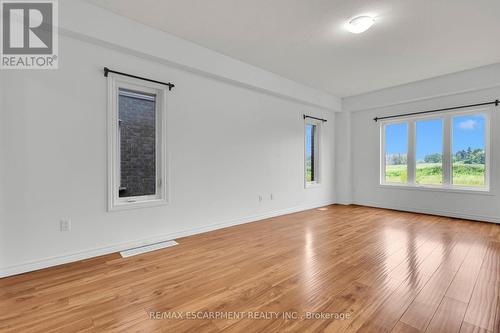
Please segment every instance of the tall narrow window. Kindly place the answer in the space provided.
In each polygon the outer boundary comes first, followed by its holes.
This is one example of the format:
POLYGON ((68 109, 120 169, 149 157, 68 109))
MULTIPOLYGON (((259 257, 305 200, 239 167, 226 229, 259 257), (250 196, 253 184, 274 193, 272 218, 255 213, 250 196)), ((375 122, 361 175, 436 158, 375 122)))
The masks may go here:
POLYGON ((416 173, 415 182, 418 184, 435 185, 439 185, 443 183, 443 119, 429 119, 427 120, 416 120, 416 173))
POLYGON ((385 165, 385 182, 390 183, 406 183, 408 175, 408 164, 407 166, 408 158, 408 123, 404 122, 402 123, 390 124, 384 125, 385 139, 384 137, 385 147, 384 151, 385 165))
POLYGON ((319 183, 319 172, 320 174, 319 165, 319 140, 320 124, 318 121, 307 119, 305 125, 305 180, 306 186, 308 186, 319 183))
POLYGON ((166 112, 165 108, 166 88, 162 85, 125 77, 118 75, 111 74, 107 77, 109 81, 108 92, 109 100, 108 121, 110 161, 109 172, 109 196, 108 205, 110 210, 138 206, 148 206, 166 202, 166 181, 165 122, 164 124, 166 112))
POLYGON ((464 186, 484 186, 486 173, 486 152, 485 139, 486 135, 485 126, 485 114, 476 114, 474 115, 462 115, 453 117, 452 128, 453 137, 452 138, 452 177, 453 185, 464 186))
POLYGON ((119 197, 136 197, 156 195, 156 95, 147 93, 120 88, 118 108, 119 118, 118 122, 119 130, 119 156, 120 162, 119 167, 120 178, 119 197))

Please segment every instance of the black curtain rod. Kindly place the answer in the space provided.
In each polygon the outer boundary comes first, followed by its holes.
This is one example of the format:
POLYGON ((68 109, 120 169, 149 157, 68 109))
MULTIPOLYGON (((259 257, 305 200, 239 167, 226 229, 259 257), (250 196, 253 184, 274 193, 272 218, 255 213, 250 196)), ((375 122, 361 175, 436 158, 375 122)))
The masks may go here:
POLYGON ((452 107, 439 109, 416 112, 398 115, 394 115, 381 117, 377 117, 373 119, 376 123, 379 120, 395 118, 407 116, 408 116, 431 113, 435 112, 446 111, 464 108, 482 106, 488 105, 492 105, 499 106, 500 102, 497 98, 497 100, 490 102, 466 105, 452 107))
POLYGON ((142 77, 124 73, 112 70, 107 67, 104 67, 104 76, 107 77, 108 77, 108 73, 113 73, 125 76, 134 78, 151 82, 168 86, 170 92, 175 86, 175 85, 169 82, 165 83, 165 82, 158 81, 142 77))
POLYGON ((315 117, 306 115, 304 113, 303 117, 304 119, 309 118, 317 120, 324 122, 327 122, 327 120, 325 119, 315 117))

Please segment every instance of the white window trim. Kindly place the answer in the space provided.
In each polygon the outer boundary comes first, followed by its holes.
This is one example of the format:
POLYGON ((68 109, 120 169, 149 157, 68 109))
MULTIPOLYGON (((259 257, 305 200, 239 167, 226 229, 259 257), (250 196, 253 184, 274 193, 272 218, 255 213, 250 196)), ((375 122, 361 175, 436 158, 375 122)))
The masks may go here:
POLYGON ((167 112, 166 107, 168 88, 163 85, 137 79, 126 77, 118 74, 108 73, 108 80, 107 132, 108 152, 108 211, 148 207, 167 204, 169 197, 169 181, 167 145, 167 112), (156 131, 157 135, 156 146, 156 194, 154 195, 119 198, 120 177, 119 124, 118 96, 120 87, 121 88, 155 94, 156 98, 155 106, 156 108, 156 131))
POLYGON ((384 120, 380 121, 380 155, 379 186, 386 188, 390 188, 399 189, 403 188, 463 193, 475 193, 487 194, 491 193, 491 184, 490 180, 491 166, 491 136, 490 132, 492 107, 483 107, 481 108, 468 108, 458 111, 449 111, 433 113, 432 115, 422 115, 402 117, 392 120, 384 120), (452 160, 453 134, 452 118, 460 115, 484 115, 485 119, 485 186, 465 186, 452 184, 452 168, 453 164, 452 160), (435 119, 438 118, 443 119, 443 185, 437 185, 415 184, 416 167, 415 149, 416 131, 416 121, 423 120, 435 119), (393 183, 385 181, 385 170, 386 166, 385 155, 385 125, 402 123, 407 122, 408 126, 408 130, 407 183, 393 183))
POLYGON ((321 162, 322 152, 322 138, 321 140, 322 132, 322 127, 323 121, 310 118, 305 118, 304 121, 304 159, 303 157, 304 163, 304 186, 306 189, 320 187, 322 178, 321 162), (317 155, 315 167, 316 180, 311 182, 307 181, 307 161, 306 157, 307 141, 306 133, 307 133, 307 124, 316 125, 317 127, 317 138, 316 142, 317 150, 317 155))

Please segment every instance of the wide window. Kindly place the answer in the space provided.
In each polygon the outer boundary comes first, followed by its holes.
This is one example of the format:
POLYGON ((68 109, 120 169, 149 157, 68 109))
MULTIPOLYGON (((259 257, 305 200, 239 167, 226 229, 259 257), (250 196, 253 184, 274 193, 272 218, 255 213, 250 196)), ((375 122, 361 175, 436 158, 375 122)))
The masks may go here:
POLYGON ((319 151, 320 139, 320 122, 312 119, 306 119, 305 122, 305 181, 306 187, 314 185, 319 184, 319 180, 320 174, 319 165, 320 149, 319 151))
POLYGON ((108 118, 109 171, 109 196, 108 205, 110 210, 124 208, 153 205, 166 202, 166 183, 165 118, 165 105, 166 88, 162 85, 112 74, 108 76, 109 83, 108 90, 109 105, 108 118))
POLYGON ((489 108, 470 112, 443 113, 429 117, 410 117, 381 123, 381 136, 382 147, 381 166, 381 184, 396 184, 423 187, 432 187, 485 190, 489 188, 488 170, 489 156, 489 108))

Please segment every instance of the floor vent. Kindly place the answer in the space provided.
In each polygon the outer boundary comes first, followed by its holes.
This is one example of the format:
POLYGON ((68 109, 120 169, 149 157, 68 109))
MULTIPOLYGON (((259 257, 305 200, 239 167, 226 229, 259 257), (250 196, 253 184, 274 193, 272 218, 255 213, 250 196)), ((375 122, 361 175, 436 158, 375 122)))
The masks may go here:
POLYGON ((122 251, 120 253, 123 258, 145 253, 161 249, 177 245, 179 244, 175 241, 173 240, 169 241, 166 241, 148 245, 130 249, 122 251))

